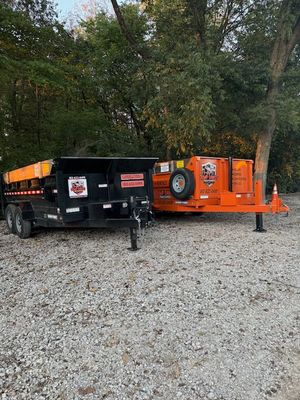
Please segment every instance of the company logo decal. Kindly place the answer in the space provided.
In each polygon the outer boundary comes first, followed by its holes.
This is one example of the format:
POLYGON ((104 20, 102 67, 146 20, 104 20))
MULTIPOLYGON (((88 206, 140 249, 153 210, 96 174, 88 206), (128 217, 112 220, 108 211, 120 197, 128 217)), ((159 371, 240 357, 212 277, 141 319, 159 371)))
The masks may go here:
POLYGON ((208 162, 202 165, 202 173, 201 178, 206 185, 210 186, 214 184, 217 178, 217 173, 216 175, 217 169, 216 164, 215 164, 211 162, 208 162))
POLYGON ((70 198, 87 197, 88 193, 87 188, 87 181, 85 177, 69 177, 68 181, 69 195, 70 198))

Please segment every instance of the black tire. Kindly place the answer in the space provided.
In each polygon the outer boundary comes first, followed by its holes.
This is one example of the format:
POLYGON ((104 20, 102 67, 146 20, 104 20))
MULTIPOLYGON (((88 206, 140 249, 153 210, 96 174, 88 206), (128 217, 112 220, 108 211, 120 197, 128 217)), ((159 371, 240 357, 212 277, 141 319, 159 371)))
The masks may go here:
POLYGON ((10 204, 6 207, 5 212, 5 217, 7 228, 9 232, 10 233, 14 234, 16 233, 15 220, 15 216, 16 206, 11 204, 10 204))
POLYGON ((32 225, 30 221, 24 220, 22 214, 22 210, 18 207, 17 206, 15 213, 15 217, 14 221, 16 232, 16 233, 19 237, 23 239, 27 238, 31 235, 31 231, 32 225))
POLYGON ((169 184, 170 190, 174 197, 178 199, 185 199, 189 198, 194 191, 195 187, 195 181, 193 173, 189 170, 184 168, 180 169, 177 169, 171 174, 169 184))

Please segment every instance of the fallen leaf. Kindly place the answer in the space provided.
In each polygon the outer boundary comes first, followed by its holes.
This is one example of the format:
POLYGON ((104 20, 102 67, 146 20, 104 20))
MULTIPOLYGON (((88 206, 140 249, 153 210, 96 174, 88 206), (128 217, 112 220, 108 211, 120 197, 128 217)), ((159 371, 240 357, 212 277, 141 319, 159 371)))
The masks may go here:
POLYGON ((94 394, 96 391, 95 387, 89 386, 87 387, 82 387, 78 388, 78 392, 81 396, 82 395, 94 394))
POLYGON ((129 361, 129 354, 126 352, 124 352, 122 356, 122 358, 124 365, 127 365, 129 361))

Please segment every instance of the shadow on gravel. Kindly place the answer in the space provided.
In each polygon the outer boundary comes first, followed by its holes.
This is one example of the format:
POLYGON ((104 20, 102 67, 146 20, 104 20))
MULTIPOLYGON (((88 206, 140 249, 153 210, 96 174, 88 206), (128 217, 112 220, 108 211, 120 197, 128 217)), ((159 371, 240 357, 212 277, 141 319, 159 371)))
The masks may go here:
POLYGON ((239 221, 245 219, 245 214, 250 220, 252 219, 254 225, 255 221, 255 215, 250 214, 226 213, 202 213, 160 213, 155 215, 155 221, 159 223, 160 222, 182 223, 185 222, 198 224, 202 224, 209 223, 214 224, 214 223, 218 224, 220 223, 230 225, 235 224, 239 221))
POLYGON ((61 228, 54 228, 56 227, 50 228, 37 227, 33 229, 30 239, 32 239, 45 237, 59 234, 67 236, 60 239, 62 241, 67 241, 69 240, 68 236, 73 233, 78 233, 83 236, 90 236, 102 234, 105 235, 109 234, 113 234, 118 230, 110 228, 79 228, 75 227, 65 228, 67 227, 61 228))

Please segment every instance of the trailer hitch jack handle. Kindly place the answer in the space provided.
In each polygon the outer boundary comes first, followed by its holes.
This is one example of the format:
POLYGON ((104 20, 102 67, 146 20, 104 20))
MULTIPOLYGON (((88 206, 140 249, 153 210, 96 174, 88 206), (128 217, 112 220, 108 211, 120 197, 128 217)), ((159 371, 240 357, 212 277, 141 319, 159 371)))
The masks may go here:
POLYGON ((136 251, 138 250, 137 241, 137 236, 138 238, 137 232, 137 228, 130 228, 130 234, 131 246, 128 250, 132 251, 136 251))
POLYGON ((137 251, 138 249, 137 241, 138 239, 138 233, 140 230, 140 220, 139 216, 136 215, 136 208, 135 210, 136 205, 136 201, 134 197, 130 195, 129 199, 130 211, 131 215, 138 223, 138 228, 136 227, 130 227, 130 235, 131 247, 127 250, 133 251, 137 251))

